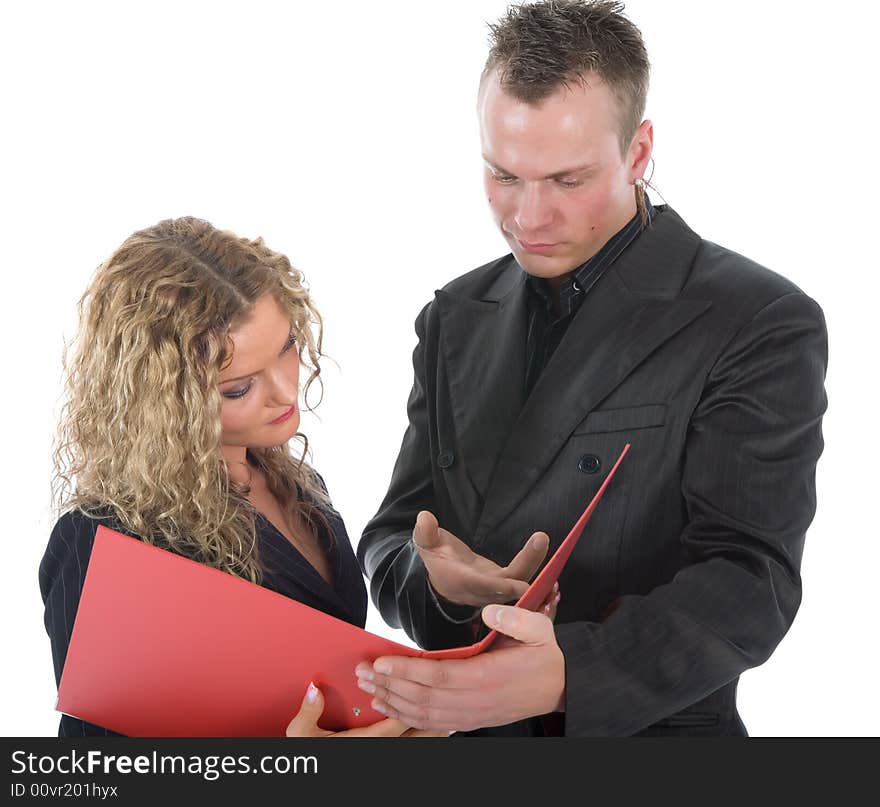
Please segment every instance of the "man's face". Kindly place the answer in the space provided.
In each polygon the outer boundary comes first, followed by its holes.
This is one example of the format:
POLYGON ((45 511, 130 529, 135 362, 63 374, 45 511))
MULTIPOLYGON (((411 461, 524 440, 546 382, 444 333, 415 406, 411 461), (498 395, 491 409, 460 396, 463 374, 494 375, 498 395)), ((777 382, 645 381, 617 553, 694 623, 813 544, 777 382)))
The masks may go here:
POLYGON ((481 89, 478 108, 484 163, 484 182, 492 213, 520 266, 531 275, 547 278, 560 278, 591 257, 636 213, 633 179, 641 177, 650 157, 652 134, 650 121, 643 121, 626 155, 621 155, 619 142, 618 103, 605 83, 593 74, 587 74, 584 87, 579 82, 562 88, 536 106, 515 99, 501 89, 495 73, 487 76, 481 89))

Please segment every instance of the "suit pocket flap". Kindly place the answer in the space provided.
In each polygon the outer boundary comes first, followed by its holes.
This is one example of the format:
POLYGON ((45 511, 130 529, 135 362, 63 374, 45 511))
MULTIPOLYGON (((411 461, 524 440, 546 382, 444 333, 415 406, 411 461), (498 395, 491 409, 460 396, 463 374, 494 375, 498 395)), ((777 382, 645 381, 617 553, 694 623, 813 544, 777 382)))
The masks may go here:
POLYGON ((575 430, 574 434, 601 432, 625 431, 662 425, 665 421, 666 409, 666 404, 649 405, 592 411, 587 417, 575 430))

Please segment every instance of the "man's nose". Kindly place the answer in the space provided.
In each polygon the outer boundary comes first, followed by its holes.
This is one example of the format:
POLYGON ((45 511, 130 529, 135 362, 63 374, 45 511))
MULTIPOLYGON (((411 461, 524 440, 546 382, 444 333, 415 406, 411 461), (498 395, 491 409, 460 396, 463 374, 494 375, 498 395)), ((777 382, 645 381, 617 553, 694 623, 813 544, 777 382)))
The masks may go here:
POLYGON ((535 232, 549 225, 553 217, 553 211, 548 197, 540 183, 524 183, 520 194, 514 219, 520 234, 525 235, 535 232))

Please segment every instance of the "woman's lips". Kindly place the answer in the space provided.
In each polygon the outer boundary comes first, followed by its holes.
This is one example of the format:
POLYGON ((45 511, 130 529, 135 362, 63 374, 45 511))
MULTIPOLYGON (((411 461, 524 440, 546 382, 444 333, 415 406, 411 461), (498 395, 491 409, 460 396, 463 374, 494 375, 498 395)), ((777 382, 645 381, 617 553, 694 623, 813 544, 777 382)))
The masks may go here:
POLYGON ((293 415, 296 410, 296 405, 292 405, 290 409, 274 420, 270 421, 270 425, 274 425, 279 424, 287 420, 293 415))

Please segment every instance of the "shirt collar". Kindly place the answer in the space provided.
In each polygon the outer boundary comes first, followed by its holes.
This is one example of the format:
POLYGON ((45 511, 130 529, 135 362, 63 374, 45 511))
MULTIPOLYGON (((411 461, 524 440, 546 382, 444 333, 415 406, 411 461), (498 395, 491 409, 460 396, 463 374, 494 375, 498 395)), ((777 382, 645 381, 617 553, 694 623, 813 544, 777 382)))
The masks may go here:
MULTIPOLYGON (((562 317, 569 316, 604 272, 654 219, 656 211, 646 193, 645 198, 648 225, 643 225, 640 212, 636 213, 632 219, 603 245, 598 252, 567 275, 560 288, 560 308, 562 317)), ((527 281, 530 287, 549 307, 551 303, 551 296, 545 279, 527 274, 527 281)))

